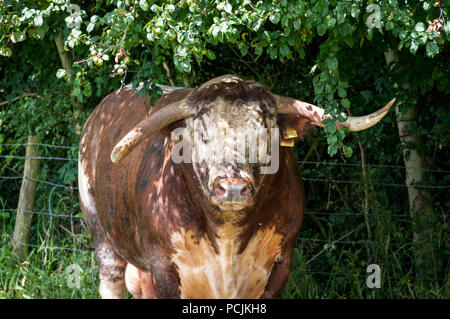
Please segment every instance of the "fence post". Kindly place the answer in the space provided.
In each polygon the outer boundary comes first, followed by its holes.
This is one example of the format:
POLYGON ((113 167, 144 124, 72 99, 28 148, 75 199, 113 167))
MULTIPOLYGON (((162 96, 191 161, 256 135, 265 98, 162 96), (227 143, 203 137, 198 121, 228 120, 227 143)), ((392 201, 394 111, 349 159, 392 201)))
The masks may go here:
POLYGON ((39 140, 36 136, 28 135, 28 144, 26 147, 26 155, 24 171, 21 187, 14 232, 12 244, 14 252, 18 255, 21 260, 26 256, 28 240, 33 214, 32 213, 35 199, 36 191, 36 179, 39 171, 40 161, 39 159, 30 159, 33 157, 38 157, 39 153, 39 140))

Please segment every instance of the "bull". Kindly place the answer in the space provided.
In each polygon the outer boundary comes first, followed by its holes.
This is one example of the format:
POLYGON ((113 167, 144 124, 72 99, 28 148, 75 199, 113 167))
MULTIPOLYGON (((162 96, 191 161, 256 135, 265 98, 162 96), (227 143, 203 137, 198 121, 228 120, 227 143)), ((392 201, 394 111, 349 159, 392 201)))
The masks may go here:
MULTIPOLYGON (((323 126, 323 120, 328 117, 322 108, 292 98, 275 95, 258 83, 227 75, 209 81, 195 89, 176 89, 164 95, 150 108, 148 97, 140 97, 128 87, 107 96, 89 116, 82 131, 79 148, 79 196, 84 219, 93 239, 100 277, 100 293, 102 298, 122 298, 125 288, 137 298, 278 298, 288 278, 292 262, 294 245, 303 219, 305 198, 302 180, 293 151, 287 145, 297 138, 302 139, 316 126, 323 126), (266 132, 265 136, 257 133, 256 146, 271 144, 262 140, 261 135, 283 145, 256 155, 253 161, 238 160, 246 157, 256 144, 248 143, 238 149, 234 145, 240 136, 230 137, 222 131, 244 129, 247 133, 266 132), (233 154, 228 160, 214 161, 211 152, 233 154), (187 137, 197 134, 204 148, 187 150, 196 143, 187 137), (273 171, 264 174, 261 169, 277 161, 273 171), (189 134, 174 136, 173 132, 182 129, 189 134), (175 153, 186 160, 174 161, 175 153), (181 150, 177 148, 183 140, 186 147, 181 150), (193 160, 201 152, 201 160, 193 160)), ((352 117, 336 126, 346 126, 351 131, 363 130, 377 123, 388 111, 395 100, 368 116, 352 117)))

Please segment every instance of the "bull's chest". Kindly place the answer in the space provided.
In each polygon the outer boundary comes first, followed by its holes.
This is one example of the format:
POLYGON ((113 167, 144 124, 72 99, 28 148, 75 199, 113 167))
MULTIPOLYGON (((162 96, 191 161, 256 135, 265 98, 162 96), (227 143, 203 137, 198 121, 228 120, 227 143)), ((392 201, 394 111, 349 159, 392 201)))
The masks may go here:
POLYGON ((172 262, 176 264, 180 279, 181 298, 259 298, 263 293, 273 266, 280 254, 282 237, 274 231, 276 227, 261 229, 251 238, 243 253, 239 253, 240 242, 236 235, 237 229, 230 225, 226 225, 219 230, 219 236, 217 240, 218 252, 214 250, 209 240, 205 238, 195 238, 192 232, 183 230, 175 233, 171 236, 171 241, 176 252, 172 256, 172 262))

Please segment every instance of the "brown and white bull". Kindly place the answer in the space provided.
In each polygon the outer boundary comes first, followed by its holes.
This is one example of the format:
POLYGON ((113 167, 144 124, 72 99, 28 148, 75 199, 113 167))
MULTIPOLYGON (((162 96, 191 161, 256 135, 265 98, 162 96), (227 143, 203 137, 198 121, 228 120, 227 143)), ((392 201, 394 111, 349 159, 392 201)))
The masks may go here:
MULTIPOLYGON (((274 95, 259 84, 232 76, 224 76, 212 80, 195 89, 179 89, 162 96, 151 109, 148 97, 140 97, 131 89, 123 89, 107 96, 90 115, 82 132, 79 153, 79 186, 82 212, 95 244, 100 276, 100 293, 103 298, 121 298, 125 287, 137 298, 271 298, 279 296, 288 278, 292 260, 294 244, 302 222, 304 207, 304 190, 294 153, 287 147, 278 148, 269 155, 278 155, 276 171, 269 174, 262 174, 261 169, 268 161, 258 154, 255 161, 237 161, 251 152, 251 143, 240 149, 233 147, 236 140, 220 133, 231 129, 261 132, 280 132, 282 146, 286 139, 302 138, 315 126, 321 126, 325 115, 322 108, 290 98, 274 95), (211 153, 203 152, 201 161, 174 161, 172 155, 181 139, 170 133, 178 128, 184 128, 189 134, 201 136, 202 143, 217 153, 234 152, 236 156, 227 161, 213 161, 211 153)), ((365 129, 377 123, 388 111, 392 102, 376 112, 364 117, 351 117, 343 124, 353 131, 365 129)), ((177 150, 186 159, 187 150, 177 150)))

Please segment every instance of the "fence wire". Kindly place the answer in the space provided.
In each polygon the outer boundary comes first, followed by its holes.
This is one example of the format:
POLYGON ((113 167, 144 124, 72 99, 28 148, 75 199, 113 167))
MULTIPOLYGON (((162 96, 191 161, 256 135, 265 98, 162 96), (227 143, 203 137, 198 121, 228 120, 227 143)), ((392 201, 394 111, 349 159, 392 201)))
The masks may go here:
MULTIPOLYGON (((385 168, 394 168, 405 169, 410 168, 414 169, 419 168, 422 170, 426 171, 442 173, 450 173, 450 171, 448 170, 440 170, 424 168, 413 166, 407 166, 409 167, 398 165, 393 165, 371 164, 365 164, 366 167, 385 168)), ((358 167, 362 167, 363 163, 344 163, 328 162, 306 161, 298 161, 298 163, 303 164, 329 165, 338 166, 358 167)))
POLYGON ((49 160, 60 160, 73 161, 77 161, 77 159, 75 158, 69 158, 51 157, 30 157, 22 156, 4 155, 0 155, 0 158, 4 158, 21 159, 30 159, 49 160))
POLYGON ((47 147, 54 148, 70 149, 73 147, 67 146, 54 145, 39 143, 22 143, 18 144, 0 144, 0 146, 23 146, 34 145, 47 147))

